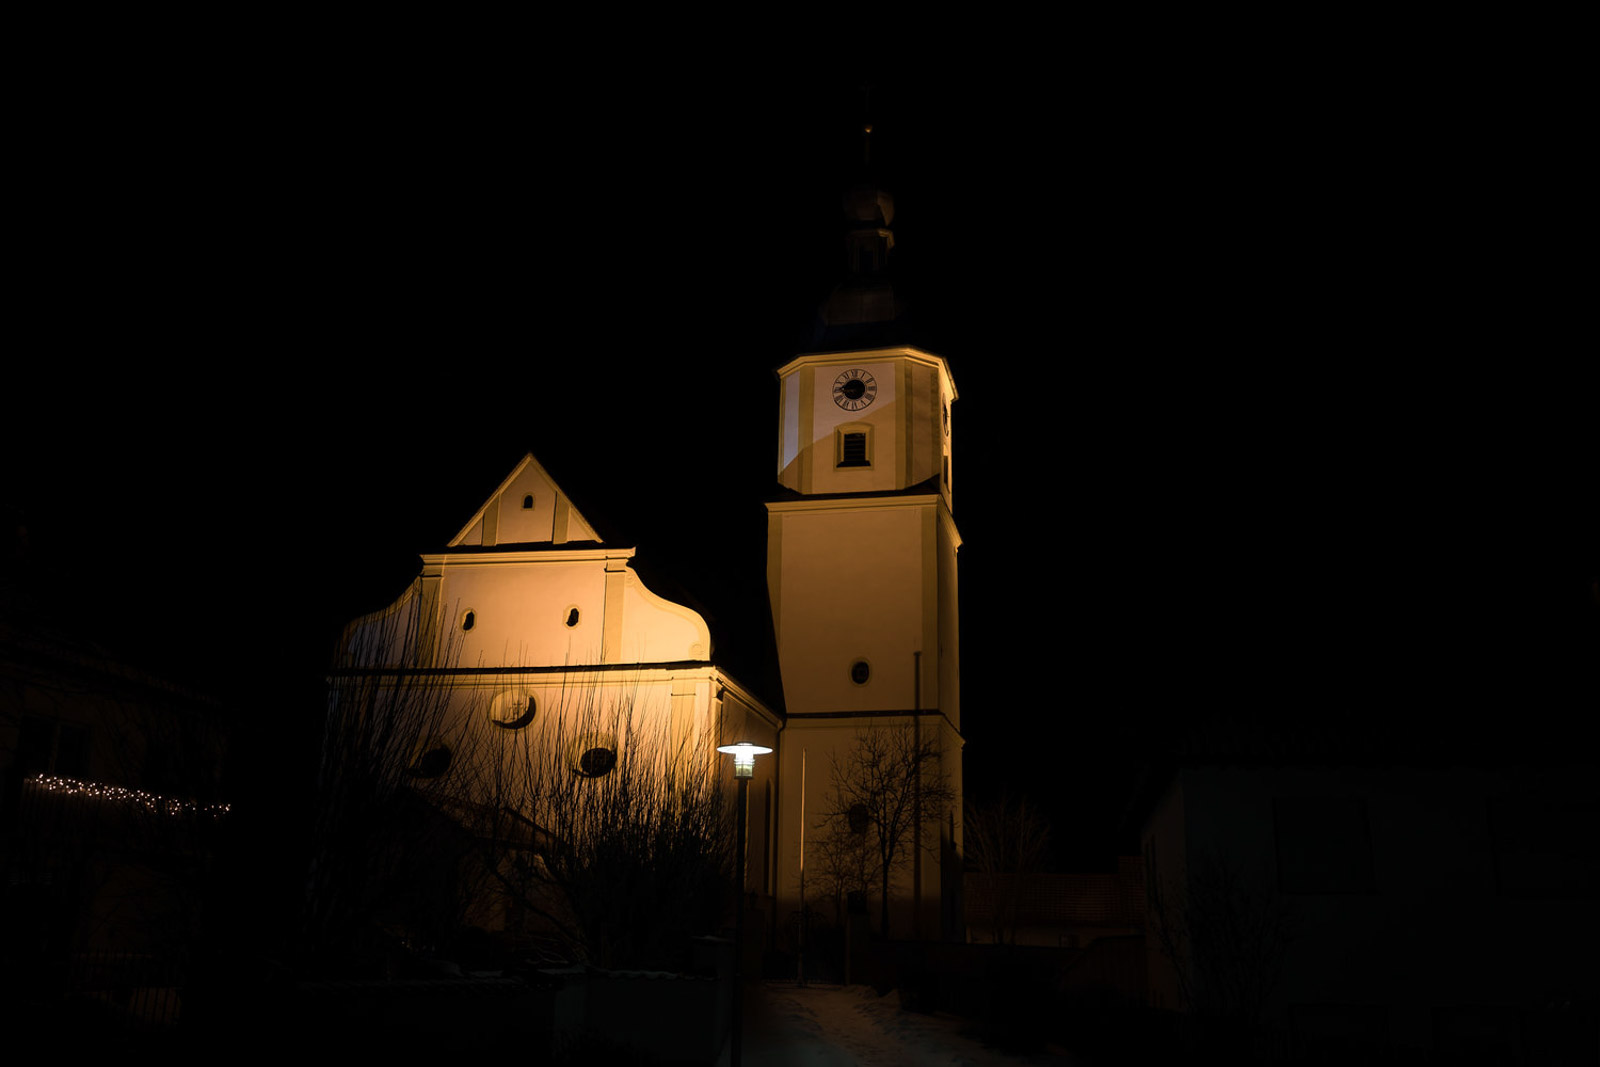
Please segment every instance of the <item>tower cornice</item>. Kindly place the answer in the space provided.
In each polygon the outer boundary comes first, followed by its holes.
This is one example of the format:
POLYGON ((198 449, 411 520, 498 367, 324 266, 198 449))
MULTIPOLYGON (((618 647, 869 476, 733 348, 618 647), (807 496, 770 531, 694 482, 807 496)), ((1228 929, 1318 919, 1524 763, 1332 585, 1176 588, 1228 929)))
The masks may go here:
POLYGON ((634 558, 635 548, 603 547, 596 546, 578 549, 550 548, 503 550, 492 549, 441 553, 426 553, 421 556, 425 566, 430 568, 484 565, 503 565, 511 563, 597 561, 624 561, 634 558))
POLYGON ((918 508, 936 506, 940 524, 951 539, 953 547, 959 549, 962 540, 952 514, 943 497, 938 494, 859 496, 843 494, 828 497, 766 502, 769 513, 837 512, 904 507, 918 508))
POLYGON ((780 379, 799 367, 843 365, 895 359, 907 359, 935 367, 940 371, 952 401, 960 399, 948 363, 943 357, 913 346, 890 346, 886 347, 838 351, 803 353, 777 369, 774 374, 780 379))

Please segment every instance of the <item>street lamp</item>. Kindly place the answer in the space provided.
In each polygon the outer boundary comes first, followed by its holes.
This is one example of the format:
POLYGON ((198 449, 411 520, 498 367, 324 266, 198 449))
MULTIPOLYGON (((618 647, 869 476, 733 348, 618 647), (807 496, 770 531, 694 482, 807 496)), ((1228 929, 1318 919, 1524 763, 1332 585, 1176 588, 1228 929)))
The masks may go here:
POLYGON ((736 822, 736 881, 737 885, 732 1014, 732 1040, 730 1061, 731 1067, 739 1067, 742 1062, 742 975, 745 878, 745 850, 748 784, 753 774, 755 756, 771 753, 771 748, 744 742, 738 744, 719 746, 717 751, 733 755, 738 791, 736 822))

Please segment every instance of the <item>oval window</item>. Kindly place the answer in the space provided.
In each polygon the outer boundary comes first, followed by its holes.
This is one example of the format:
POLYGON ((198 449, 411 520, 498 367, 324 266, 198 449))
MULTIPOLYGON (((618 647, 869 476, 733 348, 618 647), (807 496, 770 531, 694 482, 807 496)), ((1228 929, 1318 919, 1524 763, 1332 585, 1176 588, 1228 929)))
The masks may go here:
POLYGON ((463 632, 470 631, 475 627, 475 611, 469 610, 463 614, 461 622, 461 628, 463 632))
POLYGON ((449 746, 436 739, 432 739, 418 746, 417 754, 407 769, 407 775, 418 778, 431 779, 441 777, 448 769, 451 763, 453 754, 449 746))
POLYGON ((870 668, 868 664, 865 660, 858 660, 851 665, 850 672, 850 677, 853 682, 858 685, 864 685, 870 679, 870 668))
POLYGON ((578 624, 580 617, 580 613, 577 607, 572 607, 566 616, 565 625, 570 628, 574 627, 578 624))
POLYGON ((593 778, 601 777, 615 768, 617 758, 615 750, 609 747, 596 745, 587 749, 579 756, 577 770, 583 776, 593 778))

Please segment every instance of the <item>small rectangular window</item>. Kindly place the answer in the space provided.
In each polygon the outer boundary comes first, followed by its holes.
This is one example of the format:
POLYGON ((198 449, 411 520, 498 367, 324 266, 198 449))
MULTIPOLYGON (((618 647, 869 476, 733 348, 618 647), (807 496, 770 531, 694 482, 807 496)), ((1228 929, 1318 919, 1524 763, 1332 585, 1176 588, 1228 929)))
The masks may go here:
POLYGON ((850 432, 841 434, 838 467, 861 467, 870 466, 867 436, 866 432, 850 432))

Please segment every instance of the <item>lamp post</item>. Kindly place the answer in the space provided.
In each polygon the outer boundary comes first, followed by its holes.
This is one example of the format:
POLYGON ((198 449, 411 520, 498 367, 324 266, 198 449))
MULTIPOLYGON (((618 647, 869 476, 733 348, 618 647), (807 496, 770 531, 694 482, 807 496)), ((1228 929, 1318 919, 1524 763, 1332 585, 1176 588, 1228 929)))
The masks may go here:
POLYGON ((745 850, 748 784, 753 774, 755 756, 772 752, 772 748, 741 742, 733 745, 719 746, 718 751, 733 755, 738 791, 736 818, 736 866, 735 877, 737 888, 736 902, 735 953, 733 981, 731 1067, 740 1067, 742 1060, 742 974, 745 878, 745 850))

